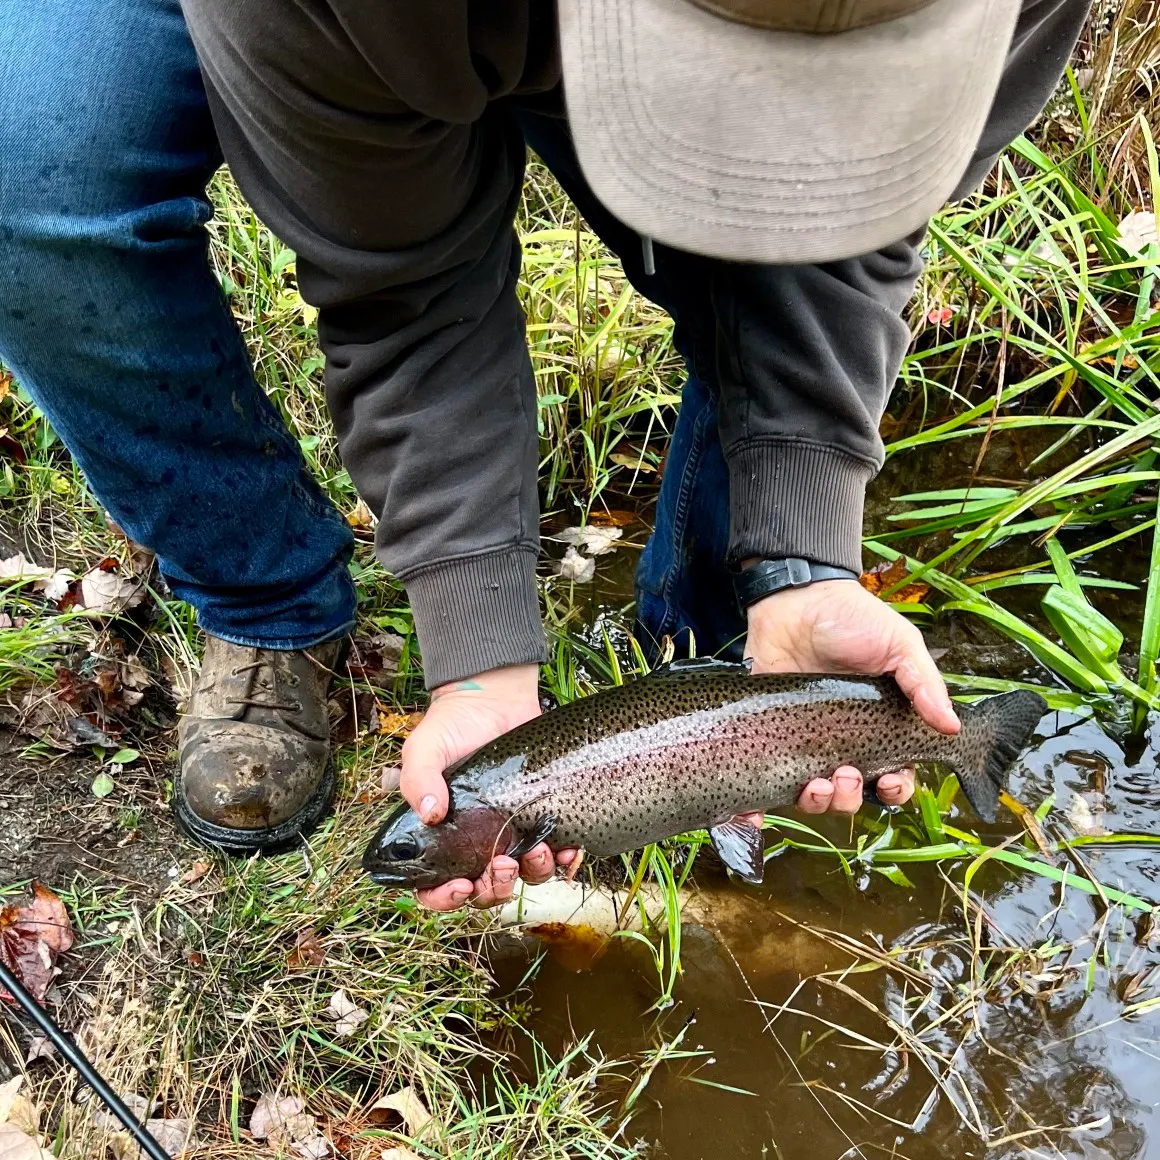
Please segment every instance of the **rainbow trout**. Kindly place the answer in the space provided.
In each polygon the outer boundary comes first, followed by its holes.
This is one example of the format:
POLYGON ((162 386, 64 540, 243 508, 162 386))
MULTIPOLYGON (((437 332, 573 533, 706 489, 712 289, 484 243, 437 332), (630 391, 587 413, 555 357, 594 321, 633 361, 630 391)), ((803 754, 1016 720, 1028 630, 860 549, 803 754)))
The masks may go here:
POLYGON ((702 660, 678 661, 636 681, 563 705, 501 736, 446 770, 451 806, 444 822, 427 827, 405 803, 392 813, 364 854, 363 866, 377 884, 416 888, 436 886, 455 878, 476 879, 496 853, 520 857, 542 840, 555 850, 576 846, 595 856, 613 855, 692 830, 708 829, 713 846, 728 867, 747 881, 760 882, 764 866, 761 832, 735 818, 740 814, 790 806, 808 782, 847 763, 861 770, 869 786, 882 775, 921 763, 952 769, 976 814, 992 822, 1007 773, 1047 707, 1032 691, 1012 691, 957 710, 964 727, 955 737, 940 734, 922 722, 892 679, 812 675, 750 675, 748 666, 702 660))

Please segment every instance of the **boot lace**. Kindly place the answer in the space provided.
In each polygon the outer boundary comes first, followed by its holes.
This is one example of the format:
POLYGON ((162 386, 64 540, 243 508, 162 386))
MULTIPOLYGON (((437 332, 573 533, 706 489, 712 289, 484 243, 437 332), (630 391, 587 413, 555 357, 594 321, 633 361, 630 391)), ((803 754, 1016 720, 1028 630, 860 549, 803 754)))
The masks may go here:
POLYGON ((303 709, 300 700, 284 702, 277 700, 275 672, 271 658, 260 651, 257 659, 250 663, 232 668, 231 675, 236 677, 250 671, 267 669, 269 676, 268 686, 271 697, 256 696, 252 693, 249 697, 227 699, 226 704, 263 708, 271 710, 298 713, 303 709))

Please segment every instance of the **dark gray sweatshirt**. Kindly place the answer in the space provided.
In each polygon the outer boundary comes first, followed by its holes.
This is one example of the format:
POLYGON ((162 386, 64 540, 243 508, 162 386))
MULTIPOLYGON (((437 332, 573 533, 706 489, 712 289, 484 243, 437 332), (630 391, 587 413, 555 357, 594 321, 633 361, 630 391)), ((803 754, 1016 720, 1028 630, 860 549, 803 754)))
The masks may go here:
MULTIPOLYGON (((183 0, 227 160, 256 213, 296 252, 302 297, 320 309, 319 334, 327 360, 327 395, 344 461, 360 493, 380 518, 376 544, 383 563, 405 583, 412 604, 429 686, 545 656, 535 581, 538 537, 536 396, 516 291, 520 254, 513 226, 526 155, 513 103, 562 111, 554 9, 550 0, 183 0)), ((864 490, 883 459, 877 427, 910 337, 901 316, 920 270, 917 237, 872 254, 815 267, 711 263, 715 343, 712 372, 720 397, 720 431, 730 474, 731 558, 792 555, 858 570, 864 490)), ((976 186, 1004 147, 1036 117, 1060 77, 1090 0, 1026 0, 998 98, 960 192, 976 186)))

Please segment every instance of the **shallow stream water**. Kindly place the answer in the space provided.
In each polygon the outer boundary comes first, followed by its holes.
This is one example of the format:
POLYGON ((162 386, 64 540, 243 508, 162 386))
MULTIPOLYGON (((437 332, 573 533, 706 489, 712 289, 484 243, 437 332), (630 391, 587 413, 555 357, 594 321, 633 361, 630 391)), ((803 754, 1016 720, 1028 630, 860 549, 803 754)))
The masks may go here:
MULTIPOLYGON (((790 851, 770 862, 761 888, 724 880, 710 854, 698 861, 699 921, 682 926, 681 974, 671 1007, 657 1011, 658 975, 647 949, 630 939, 614 938, 593 958, 540 940, 496 939, 490 953, 499 987, 525 1010, 528 1030, 556 1053, 591 1035, 590 1054, 642 1063, 666 1052, 635 1102, 624 1138, 670 1160, 774 1157, 786 1160, 835 1160, 859 1157, 1070 1157, 1160 1158, 1160 928, 1147 911, 1126 909, 1028 873, 989 863, 971 881, 972 904, 963 910, 963 863, 907 865, 908 888, 875 876, 860 888, 827 856, 790 851)), ((1048 714, 1012 776, 1012 794, 1032 810, 1053 798, 1042 827, 1048 839, 1128 833, 1160 834, 1159 730, 1120 740, 1085 712, 1048 714)), ((947 618, 929 635, 945 669, 991 676, 1050 678, 1023 653, 974 621, 947 618)), ((1153 903, 1160 902, 1160 847, 1088 848, 1054 856, 1055 864, 1153 903)), ((872 499, 870 527, 899 492, 954 486, 963 455, 946 447, 890 464, 872 499)), ((587 619, 628 598, 626 553, 602 565, 587 619)), ((1134 652, 1143 595, 1100 592, 1095 603, 1120 623, 1134 652)), ((996 826, 980 828, 970 816, 947 819, 993 845, 1012 839, 1014 849, 1026 849, 1019 821, 1004 810, 996 826)), ((1143 579, 1149 544, 1095 562, 1121 579, 1143 579)), ((1009 457, 991 476, 1015 478, 1028 452, 1009 445, 994 454, 1009 457)), ((625 1067, 626 1086, 607 1095, 615 1116, 623 1116, 635 1073, 625 1067)), ((838 845, 850 845, 850 823, 835 818, 819 826, 838 845)), ((1008 605, 1032 613, 1042 590, 1028 589, 1008 605)), ((517 1035, 511 1049, 528 1057, 529 1045, 517 1035)), ((1014 546, 1009 559, 1026 559, 1027 546, 1014 546)))

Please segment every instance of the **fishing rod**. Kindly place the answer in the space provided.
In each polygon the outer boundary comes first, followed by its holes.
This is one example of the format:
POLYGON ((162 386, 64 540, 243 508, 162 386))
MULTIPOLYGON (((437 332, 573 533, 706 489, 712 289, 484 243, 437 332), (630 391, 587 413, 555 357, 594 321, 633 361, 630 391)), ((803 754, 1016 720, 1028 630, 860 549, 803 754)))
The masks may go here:
POLYGON ((0 960, 0 984, 8 991, 30 1019, 109 1109, 152 1160, 171 1160, 170 1155, 144 1125, 138 1122, 134 1115, 96 1070, 72 1039, 33 998, 8 967, 0 960))

